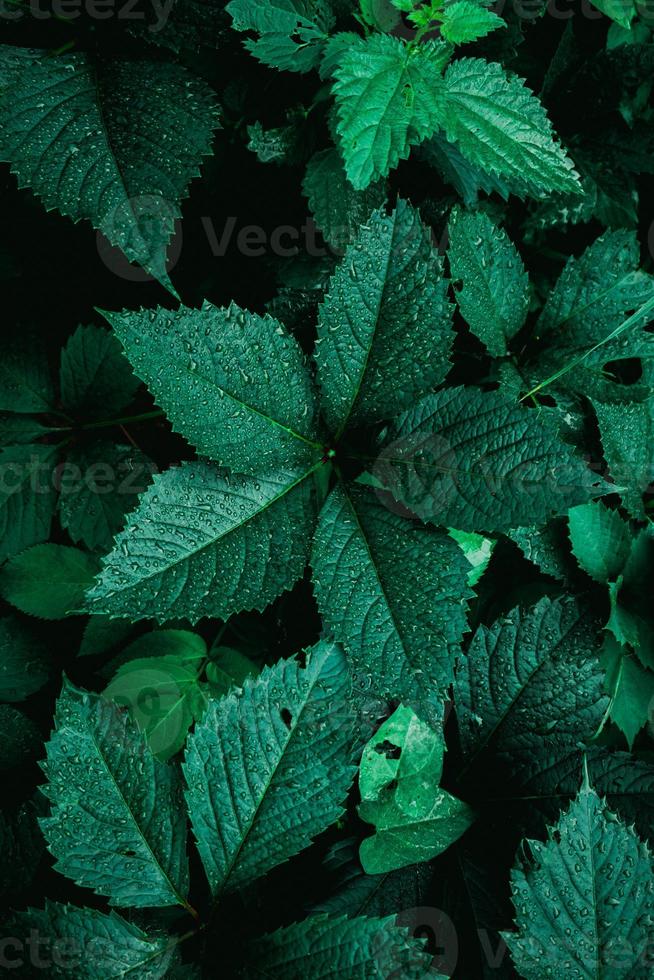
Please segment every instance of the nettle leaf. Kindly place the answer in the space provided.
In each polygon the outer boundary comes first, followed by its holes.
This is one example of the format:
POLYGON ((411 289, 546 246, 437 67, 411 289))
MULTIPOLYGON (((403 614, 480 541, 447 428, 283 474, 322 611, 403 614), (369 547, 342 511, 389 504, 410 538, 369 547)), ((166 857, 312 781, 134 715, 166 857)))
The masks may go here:
POLYGON ((0 49, 0 61, 9 75, 0 100, 0 153, 18 179, 19 187, 30 187, 42 200, 47 210, 56 209, 76 221, 85 218, 131 261, 136 263, 172 290, 166 267, 166 252, 180 214, 180 203, 204 156, 210 152, 212 134, 217 124, 217 107, 210 88, 180 65, 163 61, 98 59, 82 53, 67 53, 53 58, 46 52, 31 52, 17 65, 11 49, 0 49))
POLYGON ((34 545, 41 543, 49 537, 52 521, 56 508, 57 498, 53 476, 59 453, 58 447, 39 444, 29 444, 5 448, 0 451, 0 561, 13 556, 34 545))
POLYGON ((315 460, 321 446, 314 441, 316 405, 313 390, 299 346, 278 321, 241 310, 235 304, 221 310, 207 303, 199 311, 182 307, 175 312, 164 309, 106 314, 137 373, 148 385, 159 405, 165 410, 176 430, 189 439, 199 452, 239 472, 255 475, 277 467, 291 467, 315 460))
POLYGON ((23 612, 36 617, 49 620, 61 619, 78 611, 85 595, 99 569, 99 563, 96 557, 77 548, 48 543, 34 546, 8 561, 0 570, 0 593, 5 600, 23 612))
MULTIPOLYGON (((512 188, 507 180, 485 172, 471 163, 461 152, 455 143, 448 141, 442 133, 437 133, 421 145, 418 151, 418 156, 438 171, 443 180, 454 188, 467 208, 477 204, 480 195, 494 192, 507 201, 512 188)), ((518 190, 523 187, 519 183, 518 190)))
POLYGON ((430 230, 421 222, 418 212, 401 199, 390 216, 377 210, 362 228, 337 269, 319 313, 316 359, 325 417, 332 430, 339 434, 349 425, 356 426, 392 416, 444 380, 450 366, 448 358, 453 340, 452 309, 447 297, 447 283, 442 274, 442 264, 432 243, 430 230))
POLYGON ((642 497, 654 482, 654 398, 649 398, 641 402, 635 402, 615 404, 592 400, 599 428, 603 451, 611 475, 618 485, 623 504, 633 518, 644 519, 645 513, 642 497))
POLYGON ((10 412, 41 413, 49 411, 53 407, 54 397, 51 375, 45 352, 36 335, 29 331, 22 336, 17 336, 7 339, 0 365, 0 409, 10 412))
POLYGON ((245 609, 262 609, 300 578, 307 563, 315 512, 311 470, 288 470, 257 478, 231 474, 217 466, 203 461, 183 464, 157 476, 128 520, 126 528, 116 538, 114 549, 104 560, 102 572, 87 597, 89 611, 130 619, 153 618, 160 622, 182 616, 196 623, 203 615, 224 618, 245 609))
POLYGON ((596 581, 602 584, 615 580, 622 571, 630 553, 632 540, 630 528, 617 511, 609 509, 599 502, 591 502, 571 509, 568 514, 569 532, 574 556, 582 569, 596 581))
POLYGON ((187 906, 188 870, 186 851, 186 829, 180 780, 176 769, 156 761, 126 713, 111 703, 65 684, 56 710, 55 729, 47 746, 47 761, 42 765, 48 781, 41 789, 51 803, 51 814, 40 822, 49 848, 56 859, 56 869, 78 883, 108 897, 111 905, 139 907, 187 906))
POLYGON ((592 614, 570 597, 554 600, 543 598, 532 610, 515 609, 490 627, 480 626, 474 634, 467 653, 458 664, 455 697, 459 731, 467 768, 479 773, 492 759, 497 779, 498 769, 522 784, 545 765, 551 766, 581 741, 590 739, 598 729, 608 702, 602 692, 603 674, 598 657, 600 642, 599 624, 592 614))
POLYGON ((338 109, 338 133, 348 178, 356 190, 363 190, 373 181, 385 176, 402 160, 407 158, 411 148, 430 136, 444 123, 446 110, 445 93, 442 71, 449 55, 449 48, 441 42, 426 42, 412 47, 399 38, 383 34, 374 34, 367 38, 351 38, 340 55, 334 74, 335 81, 333 89, 338 109))
POLYGON ((104 980, 108 977, 128 977, 133 975, 146 980, 161 980, 165 976, 171 976, 168 971, 176 951, 177 944, 173 938, 159 932, 149 934, 113 911, 107 915, 94 909, 76 907, 46 900, 44 910, 31 908, 12 917, 12 925, 27 932, 35 929, 42 942, 55 951, 59 949, 67 951, 65 955, 55 956, 48 970, 53 977, 71 977, 71 967, 78 963, 83 972, 79 974, 88 980, 104 980))
POLYGON ((360 767, 359 784, 361 799, 358 812, 361 819, 375 826, 375 834, 363 841, 360 848, 360 860, 367 874, 380 874, 433 858, 450 846, 472 824, 472 812, 468 806, 439 787, 442 772, 445 747, 442 731, 430 728, 409 709, 401 705, 382 725, 364 749, 360 767))
POLYGON ((226 9, 233 19, 233 28, 237 31, 252 31, 258 34, 258 38, 244 40, 245 47, 262 63, 275 68, 298 72, 308 72, 319 64, 324 44, 334 23, 330 5, 326 0, 254 0, 231 0, 226 9))
POLYGON ((355 771, 350 761, 355 712, 349 701, 351 683, 344 655, 338 647, 322 641, 308 653, 305 668, 293 657, 264 670, 258 679, 245 682, 243 689, 211 703, 202 722, 198 723, 188 740, 184 769, 188 787, 186 794, 193 829, 213 896, 247 885, 311 844, 312 840, 338 819, 355 771))
POLYGON ((484 212, 468 213, 455 209, 450 219, 448 256, 451 274, 460 311, 472 331, 486 346, 491 355, 499 357, 507 355, 508 343, 525 323, 529 302, 529 279, 519 254, 504 230, 495 225, 484 212))
POLYGON ((442 712, 442 699, 453 678, 454 659, 462 637, 467 628, 466 599, 474 594, 466 587, 469 565, 459 547, 446 533, 413 523, 391 511, 387 502, 365 488, 335 486, 320 513, 311 559, 314 589, 326 629, 345 647, 355 670, 370 678, 371 689, 381 697, 398 698, 430 719, 438 719, 442 712))
POLYGON ((22 621, 17 617, 12 615, 0 618, 0 702, 20 702, 42 688, 48 680, 51 673, 51 665, 43 641, 27 622, 22 621))
POLYGON ((579 794, 554 828, 550 828, 546 843, 529 839, 512 874, 512 889, 517 931, 503 934, 520 975, 527 980, 540 980, 549 970, 561 976, 575 976, 590 980, 602 975, 620 977, 645 977, 648 971, 646 961, 654 904, 654 881, 649 850, 632 829, 621 822, 589 785, 586 777, 579 794))
POLYGON ((605 679, 605 688, 610 696, 608 715, 611 720, 623 733, 631 750, 636 737, 647 723, 653 721, 652 708, 654 701, 654 672, 645 668, 628 648, 622 645, 612 636, 608 634, 604 644, 601 661, 606 672, 605 679))
POLYGON ((468 531, 489 532, 542 522, 597 493, 599 480, 561 439, 554 421, 547 413, 523 408, 512 399, 496 391, 483 392, 475 388, 454 387, 427 396, 396 420, 375 464, 373 472, 383 486, 425 521, 468 531))
POLYGON ((501 65, 474 58, 461 58, 449 66, 445 75, 444 107, 441 118, 447 138, 456 143, 462 154, 473 164, 490 173, 518 179, 525 192, 534 197, 541 197, 550 192, 580 191, 579 179, 574 170, 574 165, 557 142, 543 105, 519 77, 507 75, 501 65))
POLYGON ((372 183, 364 191, 356 191, 347 179, 342 158, 338 150, 334 148, 316 152, 307 165, 302 188, 317 225, 327 242, 337 251, 353 242, 361 225, 365 224, 373 211, 384 204, 386 197, 386 186, 382 180, 372 183))
POLYGON ((282 980, 321 980, 327 976, 332 980, 349 980, 366 977, 370 980, 383 980, 395 974, 407 980, 429 977, 438 980, 443 980, 430 969, 432 956, 424 947, 426 940, 412 936, 408 928, 397 925, 394 915, 386 918, 367 917, 325 916, 319 915, 279 929, 254 941, 249 948, 244 976, 252 980, 263 977, 282 980))
POLYGON ((139 384, 123 354, 119 343, 109 330, 92 325, 78 327, 62 350, 60 368, 60 388, 63 405, 69 413, 94 418, 109 419, 132 401, 139 384))
POLYGON ((504 20, 499 16, 473 0, 456 0, 443 8, 440 15, 443 19, 440 28, 441 36, 454 45, 475 41, 501 27, 506 27, 504 20))

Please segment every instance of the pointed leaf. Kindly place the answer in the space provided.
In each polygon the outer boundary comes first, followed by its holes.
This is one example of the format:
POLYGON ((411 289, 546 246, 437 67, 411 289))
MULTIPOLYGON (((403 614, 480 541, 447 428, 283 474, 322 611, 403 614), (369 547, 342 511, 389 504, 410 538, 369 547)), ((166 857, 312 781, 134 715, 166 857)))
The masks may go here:
POLYGON ((255 39, 246 38, 245 46, 259 61, 271 67, 298 72, 306 72, 316 67, 320 60, 324 43, 333 24, 330 5, 316 0, 255 0, 231 0, 226 9, 233 19, 233 28, 238 31, 254 31, 260 36, 255 39))
POLYGON ((384 182, 380 181, 371 184, 363 191, 356 191, 346 177, 343 161, 336 148, 317 152, 308 163, 303 183, 303 192, 307 199, 317 225, 327 242, 337 251, 353 242, 362 224, 366 223, 372 212, 383 205, 386 197, 386 188, 384 182))
POLYGON ((649 398, 644 401, 624 404, 610 404, 593 399, 592 403, 597 417, 604 455, 612 477, 621 488, 620 493, 625 507, 634 518, 643 519, 645 512, 642 498, 645 491, 649 490, 654 482, 654 398, 649 398))
POLYGON ((119 343, 108 329, 91 325, 79 327, 69 339, 61 354, 60 381, 62 401, 67 411, 85 418, 110 419, 132 401, 139 384, 123 354, 119 343))
POLYGON ((79 549, 67 546, 48 543, 35 546, 14 557, 0 569, 0 593, 4 599, 26 614, 48 620, 62 619, 78 610, 85 594, 98 570, 98 561, 96 557, 79 549))
POLYGON ((569 532, 574 556, 582 569, 598 583, 603 584, 616 579, 623 569, 631 551, 632 536, 629 527, 616 510, 611 510, 599 502, 590 502, 571 509, 568 514, 569 532))

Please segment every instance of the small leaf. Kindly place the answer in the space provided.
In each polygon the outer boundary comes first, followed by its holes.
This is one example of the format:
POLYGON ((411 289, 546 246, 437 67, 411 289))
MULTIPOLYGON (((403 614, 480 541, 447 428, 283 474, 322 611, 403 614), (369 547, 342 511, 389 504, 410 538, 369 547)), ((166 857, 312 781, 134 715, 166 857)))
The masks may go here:
POLYGON ((581 568, 600 585, 614 580, 621 574, 630 552, 632 537, 629 527, 615 510, 611 510, 599 502, 590 502, 571 509, 568 514, 569 530, 573 553, 581 568))
POLYGON ((256 678, 259 673, 259 669, 252 661, 237 650, 229 647, 219 646, 212 649, 210 653, 211 660, 206 669, 206 674, 211 694, 215 697, 225 695, 234 687, 242 687, 247 679, 256 678))
POLYGON ((346 177, 343 161, 337 149, 328 149, 315 154, 308 163, 303 183, 303 191, 316 222, 325 239, 337 252, 353 242, 362 224, 366 223, 372 212, 383 205, 386 197, 386 186, 381 180, 371 184, 363 191, 356 191, 346 177))
POLYGON ((643 667, 635 656, 611 636, 607 636, 602 653, 602 665, 606 672, 605 685, 611 699, 608 713, 611 720, 624 733, 630 752, 637 736, 643 727, 654 720, 654 672, 643 667))
POLYGON ((644 519, 645 511, 642 498, 644 493, 651 489, 654 479, 654 398, 648 398, 644 401, 621 404, 610 404, 593 399, 592 404, 597 417, 603 450, 611 475, 621 489, 620 493, 625 507, 634 518, 644 519))
POLYGON ((129 363, 123 354, 119 343, 109 330, 95 326, 79 326, 62 350, 60 368, 60 384, 62 401, 67 411, 85 418, 110 419, 133 400, 139 381, 133 374, 129 363))
POLYGON ((506 25, 502 18, 473 0, 456 0, 443 8, 442 13, 441 36, 451 43, 456 45, 471 42, 483 37, 495 30, 506 25))
POLYGON ((255 39, 246 39, 244 45, 259 61, 271 67, 297 72, 306 72, 318 66, 324 43, 334 22, 329 5, 315 2, 301 3, 294 0, 232 0, 225 8, 233 20, 233 28, 237 31, 252 31, 260 35, 255 39))
POLYGON ((34 546, 7 562, 0 570, 0 593, 4 599, 23 612, 43 619, 56 620, 78 612, 83 601, 85 592, 89 588, 98 569, 98 562, 95 557, 77 548, 50 543, 34 546))

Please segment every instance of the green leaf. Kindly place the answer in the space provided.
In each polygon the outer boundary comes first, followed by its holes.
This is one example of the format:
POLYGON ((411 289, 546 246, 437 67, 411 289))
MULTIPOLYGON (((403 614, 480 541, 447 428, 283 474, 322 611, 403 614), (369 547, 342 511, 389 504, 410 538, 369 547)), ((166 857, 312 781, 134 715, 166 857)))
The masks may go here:
POLYGON ((457 143, 459 150, 471 163, 492 174, 519 179, 526 192, 536 198, 553 191, 567 192, 579 190, 579 180, 572 163, 555 139, 550 122, 541 103, 519 77, 506 75, 501 65, 474 58, 461 58, 450 65, 445 76, 445 105, 442 111, 442 125, 449 140, 457 143))
POLYGON ((122 665, 104 691, 105 697, 128 709, 129 714, 145 737, 148 745, 155 757, 162 761, 168 760, 182 748, 191 725, 202 717, 206 706, 206 697, 200 685, 198 669, 202 662, 190 663, 185 657, 177 658, 174 654, 132 659, 122 665))
POLYGON ((423 861, 431 860, 450 846, 471 824, 473 817, 469 806, 438 787, 442 773, 445 747, 442 731, 430 728, 409 709, 401 705, 382 725, 364 749, 360 767, 359 784, 362 801, 358 808, 359 817, 375 826, 375 834, 362 842, 360 850, 361 863, 367 874, 380 874, 423 861))
POLYGON ((380 31, 385 33, 393 31, 401 22, 400 14, 391 0, 359 0, 359 6, 361 11, 361 15, 366 24, 380 31))
POLYGON ((134 376, 117 340, 108 329, 95 326, 80 326, 69 339, 61 354, 60 373, 60 384, 62 401, 67 411, 84 419, 110 419, 131 402, 139 385, 138 379, 134 376))
POLYGON ((351 745, 355 713, 349 702, 351 684, 344 655, 336 646, 321 641, 307 656, 306 667, 302 668, 297 659, 282 660, 253 681, 245 681, 244 688, 210 704, 203 721, 197 724, 187 743, 184 772, 188 786, 186 797, 194 832, 213 896, 245 886, 303 849, 341 816, 345 799, 355 771, 351 764, 351 745))
POLYGON ((494 12, 485 8, 473 0, 456 0, 443 8, 441 15, 443 19, 440 29, 441 36, 451 43, 456 45, 474 41, 501 27, 506 27, 504 20, 494 12))
POLYGON ((362 228, 337 269, 319 313, 316 358, 326 420, 337 436, 349 425, 356 426, 392 416, 444 380, 450 366, 448 358, 453 340, 452 309, 447 297, 447 282, 442 275, 442 264, 432 244, 431 232, 423 225, 417 212, 401 198, 390 216, 378 210, 362 228))
POLYGON ((450 219, 448 257, 457 300, 460 311, 472 331, 485 344, 492 357, 506 356, 509 342, 525 323, 529 304, 529 279, 517 249, 502 228, 497 227, 484 212, 468 213, 455 209, 450 219))
POLYGON ((0 561, 15 555, 31 546, 45 541, 49 536, 57 500, 54 482, 54 473, 59 452, 58 447, 35 444, 7 447, 0 452, 0 561))
POLYGON ((36 617, 49 620, 58 620, 78 611, 85 594, 98 570, 98 562, 95 557, 79 549, 67 546, 50 543, 33 546, 8 562, 0 570, 0 593, 4 599, 23 612, 36 617))
POLYGON ((594 980, 598 977, 643 977, 647 975, 646 956, 651 918, 654 913, 654 884, 650 853, 631 828, 623 824, 589 785, 586 778, 577 797, 549 833, 546 843, 529 840, 512 872, 512 889, 517 931, 503 934, 520 975, 527 980, 541 980, 550 970, 554 976, 577 976, 582 980, 594 980))
POLYGON ((468 572, 467 577, 468 585, 472 588, 479 582, 487 568, 493 553, 496 544, 496 540, 471 532, 463 532, 449 527, 448 533, 458 544, 471 568, 468 572))
POLYGON ((599 480, 560 438, 554 421, 548 413, 524 408, 499 392, 457 387, 442 390, 426 397, 397 419, 375 464, 374 472, 383 487, 425 521, 468 531, 489 532, 545 521, 594 495, 599 480))
POLYGON ((638 734, 647 723, 654 721, 654 672, 643 667, 635 656, 611 636, 607 636, 602 653, 602 664, 606 672, 605 685, 610 697, 608 715, 611 720, 625 735, 630 751, 638 734))
POLYGON ((0 412, 0 446, 11 446, 20 444, 31 443, 47 435, 57 432, 56 428, 42 425, 38 419, 32 416, 15 415, 10 412, 0 412))
POLYGON ((593 399, 592 403, 598 422, 604 455, 612 477, 621 488, 620 493, 624 505, 632 517, 643 520, 645 513, 642 497, 654 481, 654 398, 649 398, 642 402, 632 402, 624 404, 610 404, 593 399))
MULTIPOLYGON (((34 877, 45 850, 45 845, 37 821, 37 814, 41 808, 38 802, 30 800, 16 809, 10 811, 4 810, 0 815, 0 846, 3 856, 2 868, 0 872, 0 896, 13 906, 16 902, 16 898, 32 886, 34 877)), ((16 757, 19 763, 29 760, 16 757)), ((39 749, 42 744, 38 741, 39 749)))
POLYGON ((245 47, 263 64, 280 69, 298 72, 306 72, 318 66, 321 57, 323 46, 334 23, 329 5, 318 0, 231 0, 226 9, 233 19, 233 28, 237 31, 252 31, 258 34, 258 38, 245 40, 245 47))
POLYGON ((224 41, 228 26, 223 0, 171 0, 160 6, 153 4, 151 10, 147 7, 139 8, 142 18, 125 18, 127 31, 146 42, 169 50, 178 55, 204 48, 215 49, 224 41))
POLYGON ((76 971, 74 975, 90 980, 106 980, 110 978, 137 977, 141 980, 159 980, 172 975, 168 973, 177 944, 174 939, 158 932, 149 934, 113 911, 107 915, 94 909, 77 907, 46 900, 44 910, 30 908, 13 917, 12 925, 20 931, 19 935, 36 933, 46 949, 56 951, 48 965, 49 974, 54 977, 71 977, 71 968, 76 971))
POLYGON ((590 613, 569 597, 553 600, 544 598, 529 612, 516 608, 490 627, 480 626, 474 634, 467 653, 458 664, 455 699, 461 742, 468 769, 474 765, 476 773, 492 763, 496 774, 505 770, 523 784, 537 771, 543 756, 552 764, 580 742, 591 738, 597 730, 608 702, 602 691, 602 671, 598 660, 599 624, 590 613))
POLYGON ((630 529, 617 511, 609 509, 599 502, 590 502, 571 509, 568 514, 569 530, 573 553, 581 568, 592 578, 601 584, 615 580, 622 571, 630 553, 632 538, 630 529))
POLYGON ((79 656, 96 656, 110 651, 122 643, 130 634, 132 628, 131 623, 99 615, 90 617, 85 627, 79 651, 79 656))
POLYGON ((89 611, 119 618, 153 618, 162 623, 174 616, 196 621, 203 616, 226 618, 245 609, 262 609, 300 578, 306 565, 314 516, 311 471, 293 470, 257 478, 235 475, 206 462, 194 462, 170 469, 154 478, 153 486, 143 494, 124 531, 117 536, 114 549, 104 560, 102 572, 87 597, 89 611))
POLYGON ((180 780, 176 770, 155 760, 128 716, 111 703, 65 684, 56 710, 55 729, 47 746, 47 761, 42 765, 48 781, 42 790, 51 803, 51 815, 40 822, 49 848, 56 859, 55 869, 79 884, 108 897, 111 905, 142 907, 185 906, 189 879, 186 852, 186 831, 180 780))
POLYGON ((217 697, 227 694, 234 687, 243 687, 244 682, 250 678, 256 678, 260 672, 258 667, 252 661, 237 650, 229 647, 221 646, 212 649, 210 653, 211 660, 206 669, 206 675, 212 696, 217 697))
POLYGON ((47 681, 51 672, 51 666, 46 649, 40 637, 29 624, 12 615, 0 618, 0 702, 20 702, 40 689, 47 681))
POLYGON ((569 553, 570 545, 567 523, 563 518, 557 518, 542 526, 529 526, 511 529, 507 532, 507 536, 514 541, 526 559, 540 569, 543 573, 566 583, 576 566, 569 553))
POLYGON ((54 397, 51 375, 44 348, 40 343, 40 339, 34 332, 28 331, 21 336, 15 336, 7 339, 0 365, 0 410, 12 412, 39 413, 47 412, 52 408, 54 397))
POLYGON ((614 582, 609 583, 610 617, 606 627, 620 643, 631 645, 644 667, 654 668, 654 615, 652 609, 650 585, 654 568, 654 532, 650 523, 638 532, 633 539, 628 557, 621 574, 614 582))
POLYGON ((631 28, 632 21, 638 15, 639 9, 636 3, 631 0, 592 0, 592 5, 616 23, 628 30, 631 28))
POLYGON ((35 723, 21 712, 9 705, 0 704, 0 772, 4 772, 27 764, 42 753, 43 741, 41 734, 35 723))
POLYGON ((442 71, 448 55, 447 46, 437 42, 426 42, 412 47, 400 39, 389 35, 376 34, 364 39, 354 37, 341 54, 335 72, 334 94, 339 113, 338 132, 348 178, 356 190, 363 190, 373 181, 385 176, 402 160, 407 158, 411 148, 433 134, 445 120, 446 106, 442 71))
POLYGON ((361 226, 366 223, 372 212, 384 204, 386 197, 386 185, 381 180, 371 184, 363 191, 356 191, 347 179, 342 159, 337 149, 327 149, 315 154, 308 163, 302 188, 316 223, 328 244, 338 251, 353 242, 361 226))
POLYGON ((468 562, 455 542, 447 534, 411 522, 396 514, 369 490, 339 485, 333 489, 320 514, 311 560, 315 593, 326 628, 345 648, 356 671, 369 679, 371 690, 379 696, 400 699, 431 720, 440 718, 443 698, 452 681, 454 660, 466 627, 466 598, 474 595, 467 587, 468 562))
MULTIPOLYGON (((454 143, 448 141, 442 133, 437 133, 421 145, 418 154, 428 165, 436 169, 443 180, 454 188, 466 207, 474 206, 482 193, 488 195, 494 192, 506 201, 513 186, 504 179, 487 173, 470 163, 454 143)), ((522 185, 518 182, 517 189, 521 189, 522 185)))
POLYGON ((248 949, 245 977, 252 980, 265 977, 275 980, 351 980, 364 977, 368 980, 386 980, 391 977, 439 980, 439 976, 430 969, 432 955, 424 949, 425 939, 412 937, 407 928, 396 925, 395 918, 313 916, 305 920, 277 930, 254 941, 248 949))
POLYGON ((293 467, 315 458, 320 446, 314 442, 316 409, 313 390, 299 346, 278 321, 241 310, 235 304, 221 310, 207 303, 200 309, 126 311, 121 314, 105 314, 120 339, 137 373, 148 385, 159 405, 165 410, 175 429, 183 434, 204 455, 239 472, 256 475, 280 466, 293 467))
POLYGON ((210 152, 212 133, 218 122, 214 95, 204 82, 173 62, 112 58, 98 60, 86 53, 69 53, 53 58, 45 52, 31 52, 16 66, 12 48, 0 50, 0 70, 5 69, 9 77, 0 99, 0 157, 10 164, 21 188, 29 186, 49 210, 56 209, 76 221, 85 218, 131 261, 137 263, 171 289, 166 266, 166 252, 180 214, 180 203, 203 158, 210 152))

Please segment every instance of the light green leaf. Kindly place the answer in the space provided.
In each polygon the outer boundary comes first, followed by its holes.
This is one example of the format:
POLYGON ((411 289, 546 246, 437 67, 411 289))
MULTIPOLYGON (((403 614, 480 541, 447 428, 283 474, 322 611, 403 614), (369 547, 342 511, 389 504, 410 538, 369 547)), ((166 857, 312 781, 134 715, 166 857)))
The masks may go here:
POLYGON ((599 624, 590 613, 569 597, 556 600, 545 598, 529 611, 515 609, 489 627, 482 625, 475 632, 467 652, 458 664, 455 699, 461 742, 467 767, 479 772, 492 763, 494 772, 518 781, 523 785, 541 767, 543 757, 553 764, 581 741, 592 737, 597 730, 608 702, 602 691, 602 672, 598 658, 600 639, 599 624))
POLYGON ((622 571, 630 553, 632 538, 630 529, 617 511, 609 509, 599 502, 590 502, 571 509, 568 514, 569 532, 573 553, 581 568, 596 581, 602 584, 615 580, 622 571))
POLYGON ((506 75, 501 65, 474 58, 461 58, 450 65, 445 76, 445 106, 442 117, 442 125, 449 140, 456 142, 460 151, 471 163, 492 174, 518 179, 531 196, 540 197, 552 191, 578 191, 580 184, 572 163, 556 140, 544 107, 519 77, 506 75))
POLYGON ((644 493, 654 481, 654 398, 649 398, 644 401, 612 404, 593 399, 592 403, 598 422, 604 455, 612 477, 621 488, 620 493, 625 507, 634 518, 642 519, 646 516, 642 498, 644 493))
POLYGON ((468 563, 456 543, 447 534, 411 522, 396 514, 368 489, 338 486, 333 489, 320 514, 311 560, 315 594, 327 631, 343 644, 356 671, 370 679, 371 690, 379 696, 400 699, 430 720, 441 718, 442 700, 453 679, 454 658, 467 627, 465 600, 473 595, 467 585, 468 563))
POLYGON ((164 623, 175 615, 195 622, 203 616, 226 618, 245 609, 262 609, 300 578, 306 565, 315 512, 310 471, 293 470, 255 478, 231 474, 215 465, 200 461, 172 468, 157 476, 116 540, 114 549, 104 560, 102 572, 87 597, 90 612, 131 619, 152 618, 164 623))
POLYGON ((343 161, 337 149, 333 148, 316 153, 308 163, 303 183, 303 191, 316 222, 326 241, 338 252, 354 241, 361 226, 366 223, 372 212, 383 205, 386 198, 386 185, 381 180, 371 184, 363 191, 356 191, 346 177, 343 161))
POLYGON ((252 681, 246 681, 244 688, 210 704, 203 721, 197 724, 187 743, 184 771, 188 787, 186 795, 191 821, 213 896, 247 885, 311 844, 313 839, 338 819, 355 771, 350 762, 355 713, 349 702, 351 684, 344 656, 340 648, 321 641, 308 655, 304 669, 296 659, 283 660, 252 681))
POLYGON ((188 870, 186 851, 186 828, 180 782, 176 769, 156 761, 127 715, 111 703, 65 684, 55 714, 55 729, 47 746, 47 761, 42 765, 48 781, 42 790, 51 803, 51 815, 40 822, 50 850, 56 859, 55 868, 77 883, 109 898, 110 904, 135 907, 187 906, 188 870))
POLYGON ((519 254, 504 230, 496 226, 484 212, 468 213, 455 208, 450 219, 448 257, 457 300, 461 313, 473 332, 485 345, 492 356, 500 357, 507 354, 508 343, 522 327, 526 319, 529 302, 529 279, 519 254))
POLYGON ((448 533, 458 544, 471 567, 467 575, 468 585, 472 588, 478 583, 488 566, 496 544, 496 540, 471 532, 463 532, 449 527, 448 533))
POLYGON ((57 501, 54 474, 59 452, 58 446, 35 444, 7 447, 0 452, 0 561, 15 555, 31 546, 46 540, 49 536, 57 501))
POLYGON ((77 548, 50 543, 33 546, 10 560, 0 569, 0 593, 4 599, 23 612, 42 619, 57 620, 79 611, 85 593, 92 583, 99 567, 98 558, 77 548))
POLYGON ((331 916, 311 917, 263 936, 249 946, 244 976, 249 980, 315 980, 352 980, 364 977, 368 980, 387 980, 394 975, 403 980, 443 980, 430 967, 432 956, 424 947, 425 939, 412 937, 407 928, 396 925, 395 915, 386 918, 331 916))
POLYGON ((592 0, 593 5, 613 21, 627 30, 631 28, 632 22, 638 13, 638 5, 632 0, 592 0))
POLYGON ((148 385, 159 405, 164 409, 175 427, 204 455, 241 473, 256 475, 274 468, 296 466, 315 458, 320 446, 315 441, 315 397, 300 348, 278 321, 241 310, 233 304, 222 310, 206 302, 200 311, 182 307, 175 312, 164 309, 106 314, 137 373, 148 385))
POLYGON ((110 419, 132 401, 139 384, 115 337, 105 328, 92 325, 78 327, 62 350, 60 368, 60 384, 62 401, 67 411, 84 419, 110 419))
POLYGON ((453 340, 452 308, 447 298, 447 282, 442 275, 442 264, 432 244, 430 231, 421 222, 418 212, 401 199, 390 216, 378 210, 362 228, 337 269, 319 313, 316 358, 326 420, 337 436, 346 428, 392 416, 443 381, 450 367, 448 358, 453 340))
POLYGON ((175 62, 114 58, 99 61, 87 53, 68 53, 53 58, 46 52, 32 52, 17 61, 12 48, 0 48, 0 70, 6 70, 9 79, 0 99, 0 154, 16 174, 19 187, 30 187, 49 210, 56 209, 76 221, 86 218, 114 245, 120 248, 130 262, 136 262, 172 290, 166 267, 166 252, 180 214, 180 203, 204 156, 209 153, 213 131, 217 124, 217 108, 211 88, 175 62))
POLYGON ((341 55, 335 72, 334 94, 339 112, 338 133, 348 178, 356 190, 363 190, 373 181, 385 176, 402 160, 407 158, 411 148, 430 136, 444 123, 446 110, 442 70, 448 56, 448 48, 440 42, 426 42, 412 47, 400 39, 390 35, 375 34, 365 39, 352 39, 341 55))
POLYGON ((554 828, 549 828, 547 842, 528 840, 512 873, 512 889, 517 931, 503 934, 519 973, 526 980, 542 980, 549 970, 553 975, 592 980, 602 976, 614 978, 644 978, 648 973, 645 961, 651 919, 654 912, 654 884, 650 853, 631 828, 622 823, 589 785, 586 778, 576 798, 554 828))
POLYGON ((296 72, 306 72, 318 66, 322 54, 323 46, 334 23, 330 5, 320 0, 231 0, 226 9, 233 19, 233 28, 237 31, 254 31, 260 36, 256 39, 246 38, 244 45, 259 61, 268 66, 296 72))
POLYGON ((0 618, 0 702, 20 702, 39 690, 47 681, 51 673, 51 664, 43 642, 30 623, 22 621, 16 616, 11 615, 0 618))
POLYGON ((526 409, 499 392, 457 387, 442 390, 426 397, 397 419, 375 464, 374 475, 395 497, 426 521, 467 531, 490 532, 544 521, 593 495, 600 481, 560 438, 554 419, 544 412, 526 409))
POLYGON ((501 27, 506 27, 504 20, 499 16, 473 0, 457 0, 444 6, 440 15, 443 19, 440 28, 441 36, 451 43, 456 45, 474 41, 501 27))

